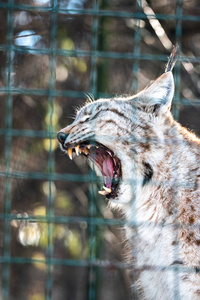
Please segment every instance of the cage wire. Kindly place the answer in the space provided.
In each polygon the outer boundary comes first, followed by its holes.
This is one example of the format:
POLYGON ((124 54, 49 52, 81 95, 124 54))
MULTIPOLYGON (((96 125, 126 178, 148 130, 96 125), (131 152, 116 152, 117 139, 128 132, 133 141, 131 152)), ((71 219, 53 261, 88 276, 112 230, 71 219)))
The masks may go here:
MULTIPOLYGON (((71 122, 69 118, 74 112, 74 107, 82 105, 87 97, 87 93, 93 95, 94 99, 101 97, 110 97, 116 94, 135 92, 163 72, 173 44, 179 43, 180 55, 174 70, 176 88, 172 111, 175 119, 199 133, 199 62, 198 51, 200 47, 199 25, 200 19, 198 0, 157 1, 138 0, 133 1, 45 0, 9 0, 0 2, 0 77, 1 119, 0 123, 1 151, 0 171, 1 183, 1 197, 0 216, 1 236, 0 257, 2 278, 1 283, 1 299, 51 300, 72 299, 138 299, 136 294, 131 290, 126 272, 131 266, 123 259, 120 230, 125 224, 125 220, 113 215, 97 192, 98 179, 92 169, 88 170, 79 158, 74 162, 69 162, 67 158, 62 156, 55 138, 57 131, 71 122)), ((179 290, 174 290, 174 299, 179 299, 179 290)), ((133 223, 128 225, 137 226, 133 219, 133 223)))

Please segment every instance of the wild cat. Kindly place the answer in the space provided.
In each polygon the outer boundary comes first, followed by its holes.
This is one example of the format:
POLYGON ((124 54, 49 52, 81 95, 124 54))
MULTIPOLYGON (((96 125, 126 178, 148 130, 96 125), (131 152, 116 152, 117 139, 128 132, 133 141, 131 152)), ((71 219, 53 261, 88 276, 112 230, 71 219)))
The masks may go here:
POLYGON ((149 86, 134 96, 126 97, 115 97, 111 99, 101 99, 87 104, 79 110, 73 123, 60 131, 57 136, 62 150, 68 152, 70 159, 74 153, 83 155, 96 164, 101 172, 104 184, 101 193, 106 196, 113 208, 120 208, 127 220, 126 235, 130 245, 132 271, 138 274, 138 281, 132 283, 138 287, 138 299, 159 300, 180 299, 191 300, 200 299, 200 160, 200 139, 177 123, 170 112, 171 104, 174 93, 174 84, 172 70, 176 60, 177 49, 174 48, 167 65, 165 72, 149 86))

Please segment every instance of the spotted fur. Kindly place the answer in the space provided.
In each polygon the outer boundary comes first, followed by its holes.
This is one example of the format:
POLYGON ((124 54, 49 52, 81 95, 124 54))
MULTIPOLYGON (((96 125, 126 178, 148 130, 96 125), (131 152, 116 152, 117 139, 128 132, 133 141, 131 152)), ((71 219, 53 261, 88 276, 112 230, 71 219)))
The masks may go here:
POLYGON ((122 176, 117 195, 109 200, 113 208, 121 208, 127 221, 126 236, 130 244, 131 254, 132 271, 138 275, 138 281, 132 283, 142 292, 138 299, 155 300, 163 300, 176 299, 193 300, 200 299, 200 171, 200 140, 174 120, 170 111, 171 103, 174 93, 174 83, 171 69, 174 63, 172 57, 165 71, 154 83, 134 96, 122 98, 102 99, 92 102, 80 109, 73 123, 60 131, 66 134, 64 144, 66 148, 80 143, 86 140, 94 139, 114 152, 121 162, 122 176))

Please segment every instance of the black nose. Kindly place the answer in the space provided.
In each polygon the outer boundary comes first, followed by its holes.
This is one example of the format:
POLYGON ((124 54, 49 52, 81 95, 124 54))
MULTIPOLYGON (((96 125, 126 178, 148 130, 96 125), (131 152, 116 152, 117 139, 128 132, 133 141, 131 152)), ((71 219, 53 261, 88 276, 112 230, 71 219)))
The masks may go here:
POLYGON ((57 137, 58 141, 62 144, 64 144, 65 141, 68 135, 68 134, 63 133, 65 132, 58 132, 57 137))

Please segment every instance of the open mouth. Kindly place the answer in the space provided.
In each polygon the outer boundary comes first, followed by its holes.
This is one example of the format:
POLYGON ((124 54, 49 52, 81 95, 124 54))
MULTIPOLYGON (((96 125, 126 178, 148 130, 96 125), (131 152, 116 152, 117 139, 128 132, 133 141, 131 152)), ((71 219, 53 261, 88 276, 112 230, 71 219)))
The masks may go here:
POLYGON ((104 195, 108 198, 113 198, 117 196, 119 185, 121 178, 122 173, 121 170, 121 163, 119 159, 114 155, 113 151, 101 144, 97 142, 90 142, 86 141, 82 143, 73 147, 66 148, 66 149, 71 160, 73 157, 73 152, 77 155, 81 154, 85 156, 97 165, 100 170, 101 171, 104 183, 103 190, 99 191, 100 195, 104 195))

